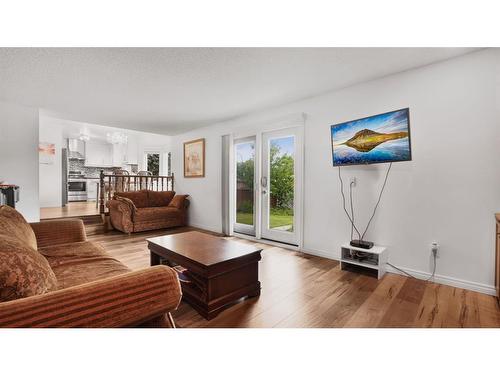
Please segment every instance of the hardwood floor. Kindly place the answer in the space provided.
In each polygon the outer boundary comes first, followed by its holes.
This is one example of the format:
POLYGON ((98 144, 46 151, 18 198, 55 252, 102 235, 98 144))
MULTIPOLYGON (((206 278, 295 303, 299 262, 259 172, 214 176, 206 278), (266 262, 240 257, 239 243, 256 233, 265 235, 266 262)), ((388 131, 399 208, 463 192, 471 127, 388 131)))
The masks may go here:
MULTIPOLYGON (((259 244, 263 249, 259 273, 262 289, 260 297, 245 300, 232 306, 210 321, 206 321, 187 304, 183 303, 173 315, 179 327, 500 327, 500 309, 495 297, 452 287, 417 280, 394 274, 386 274, 382 280, 341 270, 337 261, 307 255, 267 245, 259 244)), ((90 235, 89 239, 101 243, 111 254, 133 269, 149 267, 149 253, 145 238, 192 229, 188 229, 157 231, 128 235, 116 231, 90 235)), ((226 240, 247 243, 252 241, 230 238, 226 240)))
POLYGON ((99 209, 96 205, 96 201, 92 202, 70 202, 64 207, 48 207, 40 209, 40 216, 41 220, 48 219, 69 217, 86 216, 95 215, 99 214, 99 209))

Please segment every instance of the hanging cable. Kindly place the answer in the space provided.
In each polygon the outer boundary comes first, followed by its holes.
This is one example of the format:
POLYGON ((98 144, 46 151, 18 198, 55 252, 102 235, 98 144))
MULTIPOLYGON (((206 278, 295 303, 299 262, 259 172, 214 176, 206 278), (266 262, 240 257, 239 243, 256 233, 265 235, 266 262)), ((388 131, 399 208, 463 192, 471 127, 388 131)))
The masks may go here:
POLYGON ((387 182, 388 176, 392 166, 392 162, 391 162, 387 170, 383 184, 379 195, 378 200, 375 206, 372 214, 362 235, 361 236, 361 240, 363 240, 366 233, 375 215, 376 211, 378 207, 387 182))
POLYGON ((345 195, 343 189, 343 180, 341 176, 341 170, 340 172, 341 167, 339 165, 338 170, 338 176, 340 181, 341 187, 341 192, 343 205, 343 209, 347 216, 352 226, 358 235, 359 239, 361 239, 361 234, 355 225, 354 221, 353 220, 348 212, 346 208, 346 204, 345 195))
POLYGON ((354 182, 355 181, 351 181, 350 184, 350 189, 349 193, 350 197, 350 205, 352 221, 351 226, 351 235, 350 237, 352 242, 353 238, 353 224, 355 221, 353 203, 353 199, 352 195, 353 189, 352 189, 354 182))

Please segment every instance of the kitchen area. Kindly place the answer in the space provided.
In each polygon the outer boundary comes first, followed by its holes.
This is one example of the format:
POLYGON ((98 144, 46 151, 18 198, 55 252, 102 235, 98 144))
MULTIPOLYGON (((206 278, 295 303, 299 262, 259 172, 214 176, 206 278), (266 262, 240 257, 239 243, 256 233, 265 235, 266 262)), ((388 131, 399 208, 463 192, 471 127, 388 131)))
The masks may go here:
POLYGON ((40 156, 40 219, 48 219, 62 217, 90 216, 99 214, 100 172, 107 174, 124 173, 134 175, 140 172, 155 175, 169 175, 170 137, 166 136, 123 129, 45 117, 40 117, 40 145, 49 149, 48 155, 40 156))

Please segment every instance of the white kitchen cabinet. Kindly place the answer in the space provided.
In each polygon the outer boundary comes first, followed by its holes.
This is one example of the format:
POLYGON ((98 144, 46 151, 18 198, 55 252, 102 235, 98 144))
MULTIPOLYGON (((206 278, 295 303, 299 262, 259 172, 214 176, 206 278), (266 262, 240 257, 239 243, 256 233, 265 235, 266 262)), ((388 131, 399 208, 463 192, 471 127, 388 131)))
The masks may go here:
POLYGON ((138 145, 137 140, 133 137, 129 137, 128 139, 128 143, 126 146, 126 152, 127 150, 126 157, 126 164, 138 164, 138 157, 137 159, 138 153, 138 145))
POLYGON ((126 161, 126 156, 127 148, 126 150, 127 145, 119 144, 113 144, 112 147, 112 155, 113 153, 112 162, 114 167, 123 167, 126 161))
POLYGON ((97 199, 97 195, 99 180, 93 179, 88 179, 87 182, 87 200, 90 201, 96 201, 97 199))
POLYGON ((111 144, 98 142, 90 141, 85 143, 85 166, 98 167, 109 167, 113 166, 113 149, 111 144))

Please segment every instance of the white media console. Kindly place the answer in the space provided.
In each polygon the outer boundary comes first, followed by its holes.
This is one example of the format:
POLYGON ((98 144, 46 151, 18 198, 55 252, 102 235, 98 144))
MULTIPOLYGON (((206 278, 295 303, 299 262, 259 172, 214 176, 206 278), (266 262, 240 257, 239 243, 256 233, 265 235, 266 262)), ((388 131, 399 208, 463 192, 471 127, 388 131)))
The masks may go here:
POLYGON ((365 249, 349 245, 351 244, 346 244, 341 247, 341 257, 340 261, 342 270, 359 271, 373 275, 380 279, 382 278, 386 271, 386 267, 388 255, 387 247, 375 246, 369 249, 365 249))

